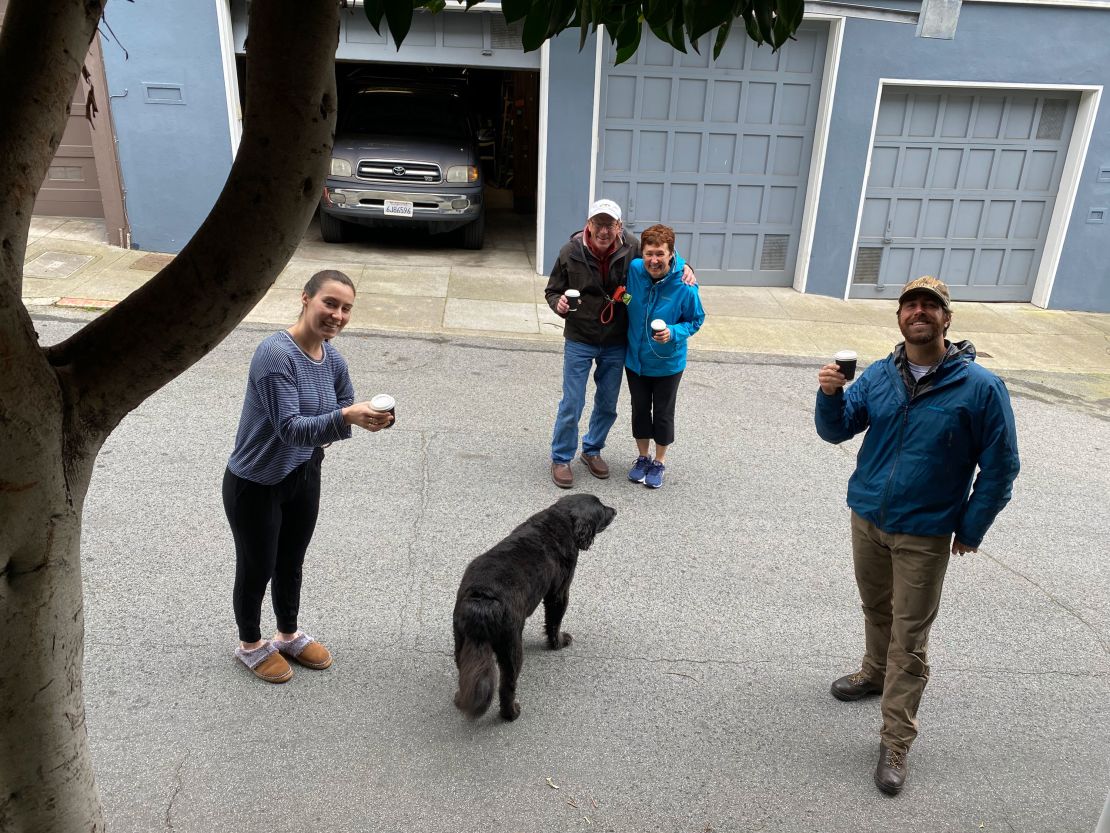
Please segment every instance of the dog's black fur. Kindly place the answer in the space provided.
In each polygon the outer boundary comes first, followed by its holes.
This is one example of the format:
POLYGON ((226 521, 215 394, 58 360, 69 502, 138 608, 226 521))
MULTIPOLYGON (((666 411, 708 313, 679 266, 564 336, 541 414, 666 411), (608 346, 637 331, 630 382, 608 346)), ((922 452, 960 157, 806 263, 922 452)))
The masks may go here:
POLYGON ((456 664, 459 672, 459 687, 454 704, 471 719, 484 715, 492 702, 495 680, 493 661, 495 657, 500 670, 500 716, 511 721, 518 717, 521 709, 514 696, 523 659, 522 631, 527 618, 543 601, 548 647, 556 651, 571 644, 571 634, 559 631, 569 600, 569 591, 580 551, 590 548, 595 536, 609 525, 617 512, 592 495, 576 494, 565 497, 526 520, 490 550, 473 560, 466 568, 459 588, 453 616, 456 664))

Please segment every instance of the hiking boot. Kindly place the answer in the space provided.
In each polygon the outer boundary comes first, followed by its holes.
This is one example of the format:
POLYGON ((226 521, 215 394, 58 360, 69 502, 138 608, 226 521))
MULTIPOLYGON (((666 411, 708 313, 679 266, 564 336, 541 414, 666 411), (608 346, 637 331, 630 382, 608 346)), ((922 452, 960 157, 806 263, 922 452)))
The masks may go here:
POLYGON ((652 461, 649 465, 645 473, 644 482, 647 487, 653 489, 658 489, 663 485, 663 481, 665 470, 665 465, 657 461, 652 461))
POLYGON ((842 701, 854 701, 869 696, 882 693, 883 687, 881 683, 874 683, 863 671, 859 671, 839 678, 832 683, 830 690, 833 696, 842 701))
POLYGON ((889 795, 897 795, 904 786, 907 770, 907 753, 896 751, 881 743, 879 757, 874 776, 875 783, 879 790, 889 795))
POLYGON ((557 462, 553 461, 551 465, 551 479, 558 488, 568 489, 573 486, 573 473, 569 464, 557 462))
POLYGON ((583 453, 581 457, 582 462, 586 465, 592 475, 600 479, 607 479, 611 473, 608 465, 599 454, 591 455, 583 453))
POLYGON ((652 458, 648 456, 638 456, 632 468, 628 473, 628 478, 631 482, 640 483, 644 482, 647 470, 652 462, 652 458))

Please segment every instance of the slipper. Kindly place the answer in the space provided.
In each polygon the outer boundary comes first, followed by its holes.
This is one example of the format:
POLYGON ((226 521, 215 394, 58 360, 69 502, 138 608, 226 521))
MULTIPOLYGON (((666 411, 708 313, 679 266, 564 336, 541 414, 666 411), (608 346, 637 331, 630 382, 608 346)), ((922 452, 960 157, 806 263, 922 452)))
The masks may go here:
POLYGON ((278 651, 306 668, 317 670, 327 669, 332 663, 332 656, 326 647, 304 632, 300 632, 291 640, 285 641, 277 639, 272 640, 274 645, 278 651))
POLYGON ((279 652, 277 646, 270 642, 266 642, 261 646, 252 650, 246 650, 241 647, 236 648, 235 655, 253 674, 264 681, 277 684, 286 682, 293 677, 293 669, 279 652))

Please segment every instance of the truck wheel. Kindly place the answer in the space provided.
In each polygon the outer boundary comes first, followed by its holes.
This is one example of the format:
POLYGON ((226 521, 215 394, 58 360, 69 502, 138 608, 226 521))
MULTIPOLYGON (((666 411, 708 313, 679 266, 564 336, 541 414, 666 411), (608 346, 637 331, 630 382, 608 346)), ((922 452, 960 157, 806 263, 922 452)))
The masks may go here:
POLYGON ((462 244, 464 248, 471 250, 479 250, 483 248, 484 242, 484 211, 477 219, 462 228, 462 244))
POLYGON ((324 241, 328 243, 345 243, 346 235, 345 223, 321 211, 319 215, 319 222, 321 234, 324 241))

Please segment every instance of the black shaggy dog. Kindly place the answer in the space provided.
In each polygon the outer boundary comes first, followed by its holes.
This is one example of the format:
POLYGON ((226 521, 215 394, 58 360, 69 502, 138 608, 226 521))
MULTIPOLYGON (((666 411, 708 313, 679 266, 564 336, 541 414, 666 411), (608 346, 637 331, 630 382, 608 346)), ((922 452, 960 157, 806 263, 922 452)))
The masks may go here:
POLYGON ((569 592, 580 550, 588 550, 596 535, 610 524, 617 512, 590 494, 569 495, 526 520, 497 545, 471 562, 462 576, 453 615, 456 664, 459 672, 459 687, 454 704, 472 720, 484 714, 491 705, 495 683, 494 656, 500 669, 500 716, 511 721, 518 717, 521 709, 514 696, 523 659, 522 631, 527 618, 543 601, 545 612, 545 629, 549 649, 558 650, 571 644, 571 634, 558 631, 569 601, 569 592))

